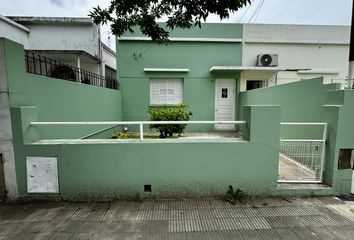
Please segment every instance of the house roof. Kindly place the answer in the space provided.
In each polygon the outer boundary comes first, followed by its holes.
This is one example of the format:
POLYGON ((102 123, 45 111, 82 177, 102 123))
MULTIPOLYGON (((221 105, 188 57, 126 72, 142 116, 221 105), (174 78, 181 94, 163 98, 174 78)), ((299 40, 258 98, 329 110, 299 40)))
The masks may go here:
POLYGON ((47 17, 27 16, 8 16, 6 17, 18 23, 22 23, 49 24, 66 24, 73 25, 71 24, 78 25, 94 25, 91 19, 90 18, 74 17, 47 17))
POLYGON ((29 32, 30 32, 30 29, 20 24, 9 18, 2 15, 0 15, 0 20, 1 20, 10 24, 24 31, 29 32))
POLYGON ((299 73, 300 74, 337 74, 339 73, 339 69, 332 68, 330 69, 321 69, 303 68, 299 69, 299 68, 290 69, 292 68, 273 67, 269 67, 249 66, 213 66, 210 68, 210 72, 223 72, 232 71, 236 72, 247 71, 265 71, 269 72, 290 71, 295 71, 299 73))

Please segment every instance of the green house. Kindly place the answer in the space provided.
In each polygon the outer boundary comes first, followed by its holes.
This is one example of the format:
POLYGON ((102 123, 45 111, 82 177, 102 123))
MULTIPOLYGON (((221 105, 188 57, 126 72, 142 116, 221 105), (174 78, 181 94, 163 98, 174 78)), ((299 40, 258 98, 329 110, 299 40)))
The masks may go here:
MULTIPOLYGON (((239 81, 240 73, 236 71, 231 73, 219 72, 211 72, 210 69, 214 66, 242 66, 242 25, 232 24, 205 24, 201 29, 177 30, 172 32, 168 43, 164 44, 153 43, 147 38, 142 36, 138 33, 117 38, 117 65, 119 69, 118 74, 122 90, 122 98, 123 120, 127 121, 148 119, 147 108, 154 105, 188 103, 193 114, 193 120, 217 120, 232 121, 237 119, 237 111, 236 107, 239 96, 239 81)), ((214 131, 214 125, 189 126, 189 131, 214 131)), ((233 129, 233 125, 215 125, 216 129, 224 130, 233 129)))
MULTIPOLYGON (((245 26, 237 24, 204 24, 201 29, 179 30, 172 31, 168 44, 155 43, 138 33, 125 35, 117 39, 117 63, 118 81, 104 78, 71 66, 64 65, 69 74, 52 77, 51 71, 56 62, 25 50, 22 45, 8 39, 0 38, 0 85, 1 89, 0 136, 0 166, 0 190, 10 198, 69 200, 97 200, 139 196, 148 197, 222 196, 230 185, 239 188, 252 195, 297 196, 348 194, 353 191, 353 171, 351 163, 354 143, 354 90, 343 89, 340 84, 327 82, 316 74, 330 76, 337 74, 335 70, 321 69, 314 70, 294 69, 289 71, 278 66, 257 66, 256 53, 248 62, 254 62, 254 66, 244 65, 246 54, 250 49, 263 49, 257 39, 251 39, 245 36, 245 26), (188 133, 229 131, 238 134, 230 138, 198 138, 152 139, 144 138, 149 126, 147 109, 151 106, 170 105, 187 102, 194 116, 186 129, 188 133), (288 74, 298 77, 292 83, 263 86, 258 89, 247 89, 248 85, 255 88, 266 81, 280 80, 288 74), (141 138, 121 139, 111 139, 112 133, 126 131, 135 133, 141 138)), ((315 43, 306 49, 324 54, 328 49, 343 44, 337 39, 320 48, 315 43)), ((286 43, 276 43, 279 39, 264 44, 271 49, 281 49, 295 41, 298 48, 303 39, 288 39, 286 43)), ((279 52, 279 62, 284 60, 279 52)))

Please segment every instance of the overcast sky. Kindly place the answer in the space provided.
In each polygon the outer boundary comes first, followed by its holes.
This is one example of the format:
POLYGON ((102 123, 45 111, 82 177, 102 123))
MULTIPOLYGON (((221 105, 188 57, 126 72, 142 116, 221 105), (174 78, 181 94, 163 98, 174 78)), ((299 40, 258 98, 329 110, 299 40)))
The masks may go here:
MULTIPOLYGON (((253 0, 251 5, 231 15, 229 19, 224 21, 235 23, 239 22, 252 23, 268 23, 291 24, 305 24, 328 25, 350 25, 351 17, 351 10, 352 0, 253 0)), ((99 5, 103 7, 107 6, 111 0, 0 0, 0 14, 7 16, 42 16, 79 17, 86 17, 92 7, 99 5)), ((103 25, 101 32, 103 42, 109 45, 108 38, 110 34, 109 27, 103 25)), ((212 16, 208 18, 208 22, 220 22, 217 16, 212 16)), ((111 35, 111 43, 113 49, 114 47, 114 39, 111 35)))

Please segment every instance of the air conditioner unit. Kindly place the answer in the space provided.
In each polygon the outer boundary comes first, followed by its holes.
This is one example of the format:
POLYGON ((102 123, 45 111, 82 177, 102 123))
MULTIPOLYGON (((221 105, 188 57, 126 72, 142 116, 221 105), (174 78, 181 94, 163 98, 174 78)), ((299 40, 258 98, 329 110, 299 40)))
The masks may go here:
POLYGON ((273 67, 278 66, 278 54, 258 54, 257 57, 257 66, 264 67, 273 67))

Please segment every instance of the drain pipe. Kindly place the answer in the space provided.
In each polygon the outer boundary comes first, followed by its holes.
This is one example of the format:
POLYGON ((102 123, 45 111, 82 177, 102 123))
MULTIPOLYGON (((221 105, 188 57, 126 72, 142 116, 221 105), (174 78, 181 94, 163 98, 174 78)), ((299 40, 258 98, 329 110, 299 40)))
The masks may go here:
POLYGON ((354 22, 354 0, 353 0, 352 5, 352 11, 351 28, 350 42, 349 57, 349 63, 348 80, 348 84, 347 88, 350 89, 354 88, 353 87, 354 68, 354 28, 353 30, 354 22))

